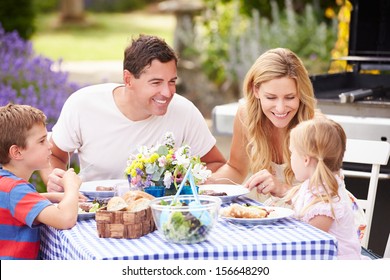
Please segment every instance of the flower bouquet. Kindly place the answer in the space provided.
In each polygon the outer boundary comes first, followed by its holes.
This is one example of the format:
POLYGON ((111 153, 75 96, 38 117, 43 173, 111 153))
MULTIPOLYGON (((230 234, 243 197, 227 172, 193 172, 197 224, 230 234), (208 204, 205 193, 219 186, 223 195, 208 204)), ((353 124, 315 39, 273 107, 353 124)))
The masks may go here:
POLYGON ((196 185, 204 183, 211 175, 211 170, 208 170, 203 162, 201 162, 200 157, 192 155, 190 146, 184 145, 175 149, 175 141, 173 133, 169 132, 164 135, 163 143, 150 147, 143 146, 139 148, 139 154, 130 154, 125 171, 130 183, 132 189, 143 189, 151 187, 164 185, 167 190, 172 188, 176 191, 189 167, 192 166, 191 171, 196 185))

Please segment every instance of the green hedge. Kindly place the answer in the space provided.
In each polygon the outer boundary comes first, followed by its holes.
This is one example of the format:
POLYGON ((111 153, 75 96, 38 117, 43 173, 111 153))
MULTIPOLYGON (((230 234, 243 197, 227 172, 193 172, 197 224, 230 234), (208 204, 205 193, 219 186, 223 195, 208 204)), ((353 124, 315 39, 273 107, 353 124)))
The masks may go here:
POLYGON ((19 1, 11 0, 0 0, 0 23, 6 32, 11 32, 16 30, 22 38, 27 39, 31 38, 31 37, 35 31, 34 21, 35 17, 35 11, 33 3, 31 0, 17 0, 19 1))

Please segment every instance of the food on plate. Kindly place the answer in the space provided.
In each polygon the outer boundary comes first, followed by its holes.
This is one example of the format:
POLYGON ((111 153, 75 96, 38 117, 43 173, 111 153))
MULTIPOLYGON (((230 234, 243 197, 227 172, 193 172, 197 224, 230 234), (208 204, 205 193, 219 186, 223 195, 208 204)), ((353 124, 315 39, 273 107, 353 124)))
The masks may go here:
POLYGON ((79 208, 78 213, 95 213, 101 206, 101 204, 99 202, 95 201, 93 202, 85 202, 79 203, 79 208))
POLYGON ((115 190, 114 187, 108 186, 97 186, 96 189, 96 191, 113 191, 115 190))
POLYGON ((108 201, 107 208, 108 211, 116 211, 127 210, 125 209, 129 206, 128 205, 124 199, 122 197, 118 196, 114 196, 108 201))
POLYGON ((227 193, 225 192, 218 192, 214 190, 201 190, 199 194, 202 195, 217 196, 227 196, 227 193))
POLYGON ((271 211, 266 209, 266 208, 260 206, 248 205, 241 205, 237 203, 233 203, 229 206, 224 208, 222 208, 220 213, 223 217, 240 218, 267 218, 271 211))

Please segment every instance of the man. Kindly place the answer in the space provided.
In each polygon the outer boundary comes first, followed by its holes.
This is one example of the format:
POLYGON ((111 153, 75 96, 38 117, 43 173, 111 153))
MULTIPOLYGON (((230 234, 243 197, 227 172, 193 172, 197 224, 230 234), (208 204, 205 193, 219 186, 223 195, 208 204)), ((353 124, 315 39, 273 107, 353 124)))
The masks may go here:
POLYGON ((177 68, 178 59, 172 48, 163 40, 154 36, 142 35, 133 40, 131 45, 126 48, 124 58, 123 85, 111 83, 95 85, 81 89, 70 96, 65 103, 58 120, 52 131, 50 142, 52 143, 52 167, 41 172, 41 176, 47 184, 48 191, 62 191, 61 178, 71 155, 77 150, 84 181, 123 178, 128 156, 132 153, 136 153, 138 147, 143 145, 150 146, 162 141, 165 132, 173 132, 177 146, 188 144, 191 148, 192 154, 200 156, 210 170, 216 170, 225 163, 225 159, 221 153, 215 145, 216 140, 212 135, 200 111, 188 99, 176 94, 177 68))

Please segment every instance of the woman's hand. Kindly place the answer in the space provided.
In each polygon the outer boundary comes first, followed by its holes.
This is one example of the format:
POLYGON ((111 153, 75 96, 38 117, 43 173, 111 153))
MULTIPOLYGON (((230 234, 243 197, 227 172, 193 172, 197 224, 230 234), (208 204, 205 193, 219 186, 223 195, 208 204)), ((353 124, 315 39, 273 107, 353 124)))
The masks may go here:
POLYGON ((274 196, 281 197, 285 194, 288 188, 289 187, 285 184, 281 183, 278 179, 267 170, 264 169, 254 174, 250 177, 249 178, 244 185, 244 187, 248 188, 250 190, 256 188, 257 192, 261 194, 268 194, 268 193, 274 196))

